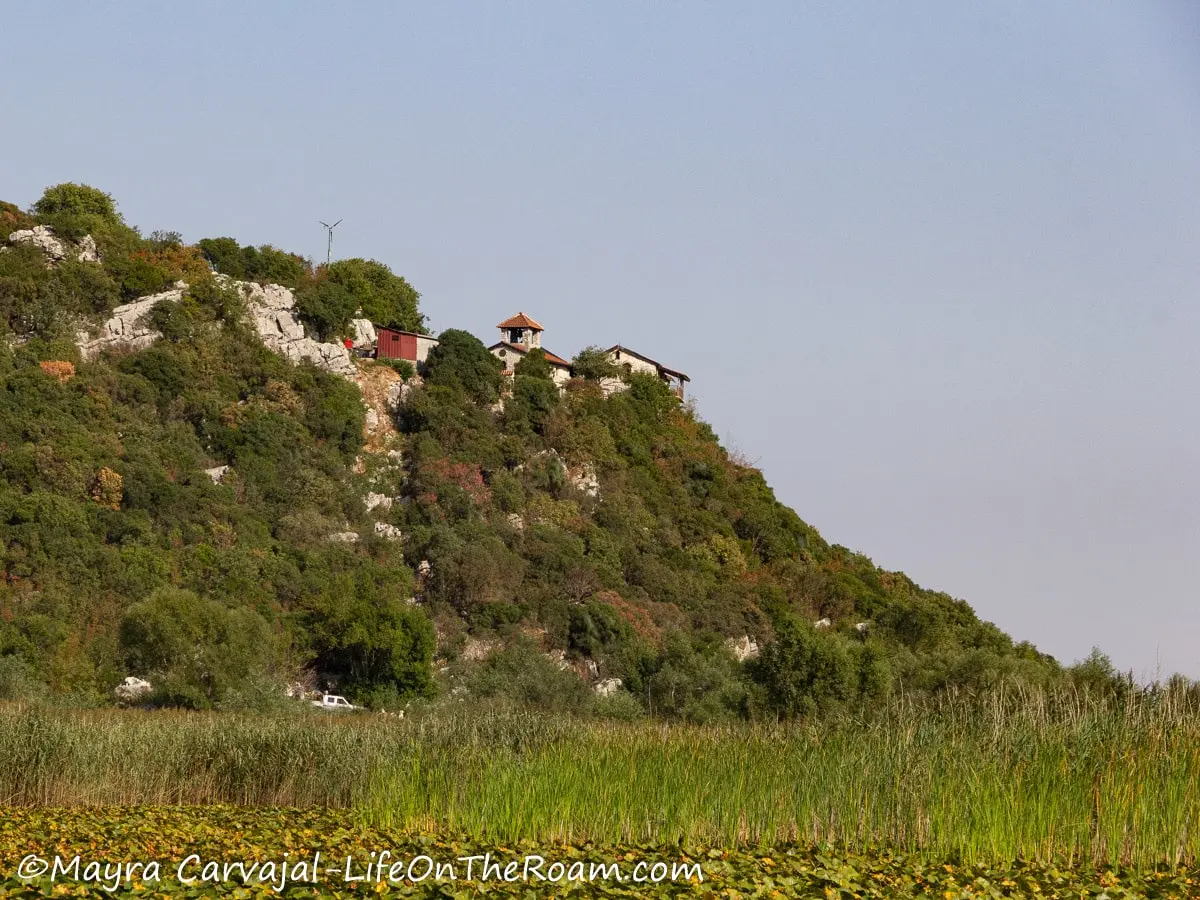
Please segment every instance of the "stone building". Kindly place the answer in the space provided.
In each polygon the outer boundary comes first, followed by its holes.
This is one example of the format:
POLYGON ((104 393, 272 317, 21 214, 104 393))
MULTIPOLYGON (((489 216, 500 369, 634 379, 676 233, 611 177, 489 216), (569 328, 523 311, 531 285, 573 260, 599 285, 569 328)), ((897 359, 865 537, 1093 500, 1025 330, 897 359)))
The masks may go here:
MULTIPOLYGON (((690 380, 686 374, 669 368, 655 360, 618 344, 605 351, 607 357, 615 365, 631 373, 638 373, 654 375, 664 381, 681 400, 684 396, 684 384, 690 380)), ((621 389, 624 383, 616 379, 605 379, 603 386, 608 394, 621 389)))
POLYGON ((503 321, 496 326, 501 331, 501 340, 488 348, 504 365, 505 376, 511 376, 518 361, 533 349, 541 349, 551 366, 551 377, 556 384, 562 387, 571 378, 571 366, 570 362, 542 347, 541 336, 544 329, 540 324, 522 312, 503 321))

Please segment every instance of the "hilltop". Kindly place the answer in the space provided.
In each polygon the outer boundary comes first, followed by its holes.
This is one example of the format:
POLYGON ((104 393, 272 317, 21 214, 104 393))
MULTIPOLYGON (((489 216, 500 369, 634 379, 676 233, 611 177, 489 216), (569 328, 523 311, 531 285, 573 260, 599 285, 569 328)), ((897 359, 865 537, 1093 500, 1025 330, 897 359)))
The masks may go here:
POLYGON ((709 426, 653 371, 629 371, 594 347, 568 361, 527 346, 510 369, 474 335, 453 328, 425 341, 419 362, 364 357, 365 325, 425 336, 418 291, 379 262, 350 259, 322 267, 274 247, 245 247, 227 236, 186 244, 177 233, 139 235, 102 191, 67 183, 49 189, 29 211, 0 204, 0 583, 0 697, 42 696, 100 704, 130 675, 154 685, 143 701, 197 707, 270 706, 286 684, 333 688, 379 708, 439 697, 630 717, 649 714, 703 721, 740 717, 791 717, 873 704, 893 694, 1111 676, 1102 656, 1072 671, 979 618, 968 604, 876 567, 866 556, 829 543, 776 498, 760 471, 726 452, 709 426))

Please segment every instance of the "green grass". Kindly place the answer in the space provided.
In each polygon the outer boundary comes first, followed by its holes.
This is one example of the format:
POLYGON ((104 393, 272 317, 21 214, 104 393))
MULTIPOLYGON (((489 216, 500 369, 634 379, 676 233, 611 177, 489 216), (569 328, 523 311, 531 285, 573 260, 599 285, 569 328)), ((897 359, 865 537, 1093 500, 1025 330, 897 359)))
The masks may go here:
POLYGON ((354 807, 371 826, 462 835, 472 839, 742 846, 798 842, 917 852, 969 861, 1028 859, 1149 866, 1195 864, 1200 846, 1200 712, 1186 695, 1166 693, 1115 703, 1074 695, 1009 695, 895 706, 867 722, 849 720, 785 727, 751 726, 716 728, 585 723, 512 713, 440 715, 420 721, 302 716, 267 719, 232 715, 118 712, 73 713, 13 708, 0 713, 0 803, 15 805, 231 804, 354 807))

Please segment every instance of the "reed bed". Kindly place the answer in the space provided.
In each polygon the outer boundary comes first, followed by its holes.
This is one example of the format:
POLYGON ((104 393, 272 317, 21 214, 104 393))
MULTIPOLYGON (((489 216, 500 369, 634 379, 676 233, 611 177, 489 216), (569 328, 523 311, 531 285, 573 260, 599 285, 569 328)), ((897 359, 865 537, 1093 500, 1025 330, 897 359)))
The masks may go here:
POLYGON ((945 698, 936 702, 899 702, 871 717, 787 726, 692 727, 657 723, 599 724, 514 713, 441 714, 419 721, 304 716, 275 719, 213 714, 106 712, 70 713, 14 707, 0 712, 0 802, 11 805, 214 804, 347 807, 371 826, 462 835, 473 839, 736 846, 798 841, 862 849, 884 847, 976 862, 1022 858, 1075 863, 1196 864, 1200 847, 1200 711, 1189 694, 1153 693, 1116 701, 1069 693, 998 692, 986 698, 945 698))

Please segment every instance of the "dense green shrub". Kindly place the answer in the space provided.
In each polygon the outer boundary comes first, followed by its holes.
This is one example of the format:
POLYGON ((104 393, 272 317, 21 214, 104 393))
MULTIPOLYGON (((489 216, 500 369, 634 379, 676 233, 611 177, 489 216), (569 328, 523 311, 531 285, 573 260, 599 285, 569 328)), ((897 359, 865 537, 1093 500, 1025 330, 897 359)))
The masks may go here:
POLYGON ((595 381, 599 381, 606 378, 614 378, 619 376, 622 370, 610 360, 605 351, 595 346, 588 346, 579 351, 572 361, 572 374, 579 378, 595 381))
POLYGON ((335 589, 310 602, 306 617, 318 666, 349 692, 362 698, 374 691, 385 697, 407 698, 428 694, 431 688, 430 665, 434 648, 433 626, 424 614, 407 606, 401 596, 404 587, 394 583, 398 579, 379 573, 360 572, 356 575, 344 574, 335 583, 335 589))
POLYGON ((376 261, 357 258, 336 261, 324 269, 322 280, 343 289, 354 305, 351 311, 360 310, 363 316, 378 325, 419 333, 424 333, 424 317, 418 310, 419 294, 403 277, 396 275, 385 265, 376 261))
POLYGON ((116 209, 116 205, 111 195, 90 186, 73 183, 62 183, 48 188, 34 205, 33 212, 41 222, 52 227, 57 236, 71 240, 77 240, 87 234, 105 231, 111 227, 123 225, 123 221, 116 209))
POLYGON ((291 288, 297 288, 311 276, 311 264, 302 257, 267 245, 258 247, 242 246, 231 237, 201 239, 197 245, 216 271, 236 279, 278 284, 291 288))
POLYGON ((553 369, 546 355, 545 351, 540 348, 533 348, 526 353, 516 364, 513 369, 514 375, 531 378, 548 380, 552 378, 553 369))
POLYGON ((331 340, 348 332, 358 304, 353 295, 342 285, 327 279, 321 279, 299 292, 296 301, 296 309, 302 319, 312 326, 321 340, 331 340))
POLYGON ((456 329, 448 329, 439 335, 439 343, 430 350, 426 363, 427 370, 426 379, 430 384, 454 388, 461 391, 469 398, 479 404, 489 404, 495 401, 499 395, 501 381, 502 363, 490 353, 479 339, 467 332, 456 329))
POLYGON ((189 591, 161 588, 143 601, 133 604, 123 615, 120 625, 120 642, 129 670, 148 676, 154 685, 158 702, 202 708, 220 701, 271 658, 269 627, 254 610, 244 607, 228 607, 218 601, 202 599, 189 591))

